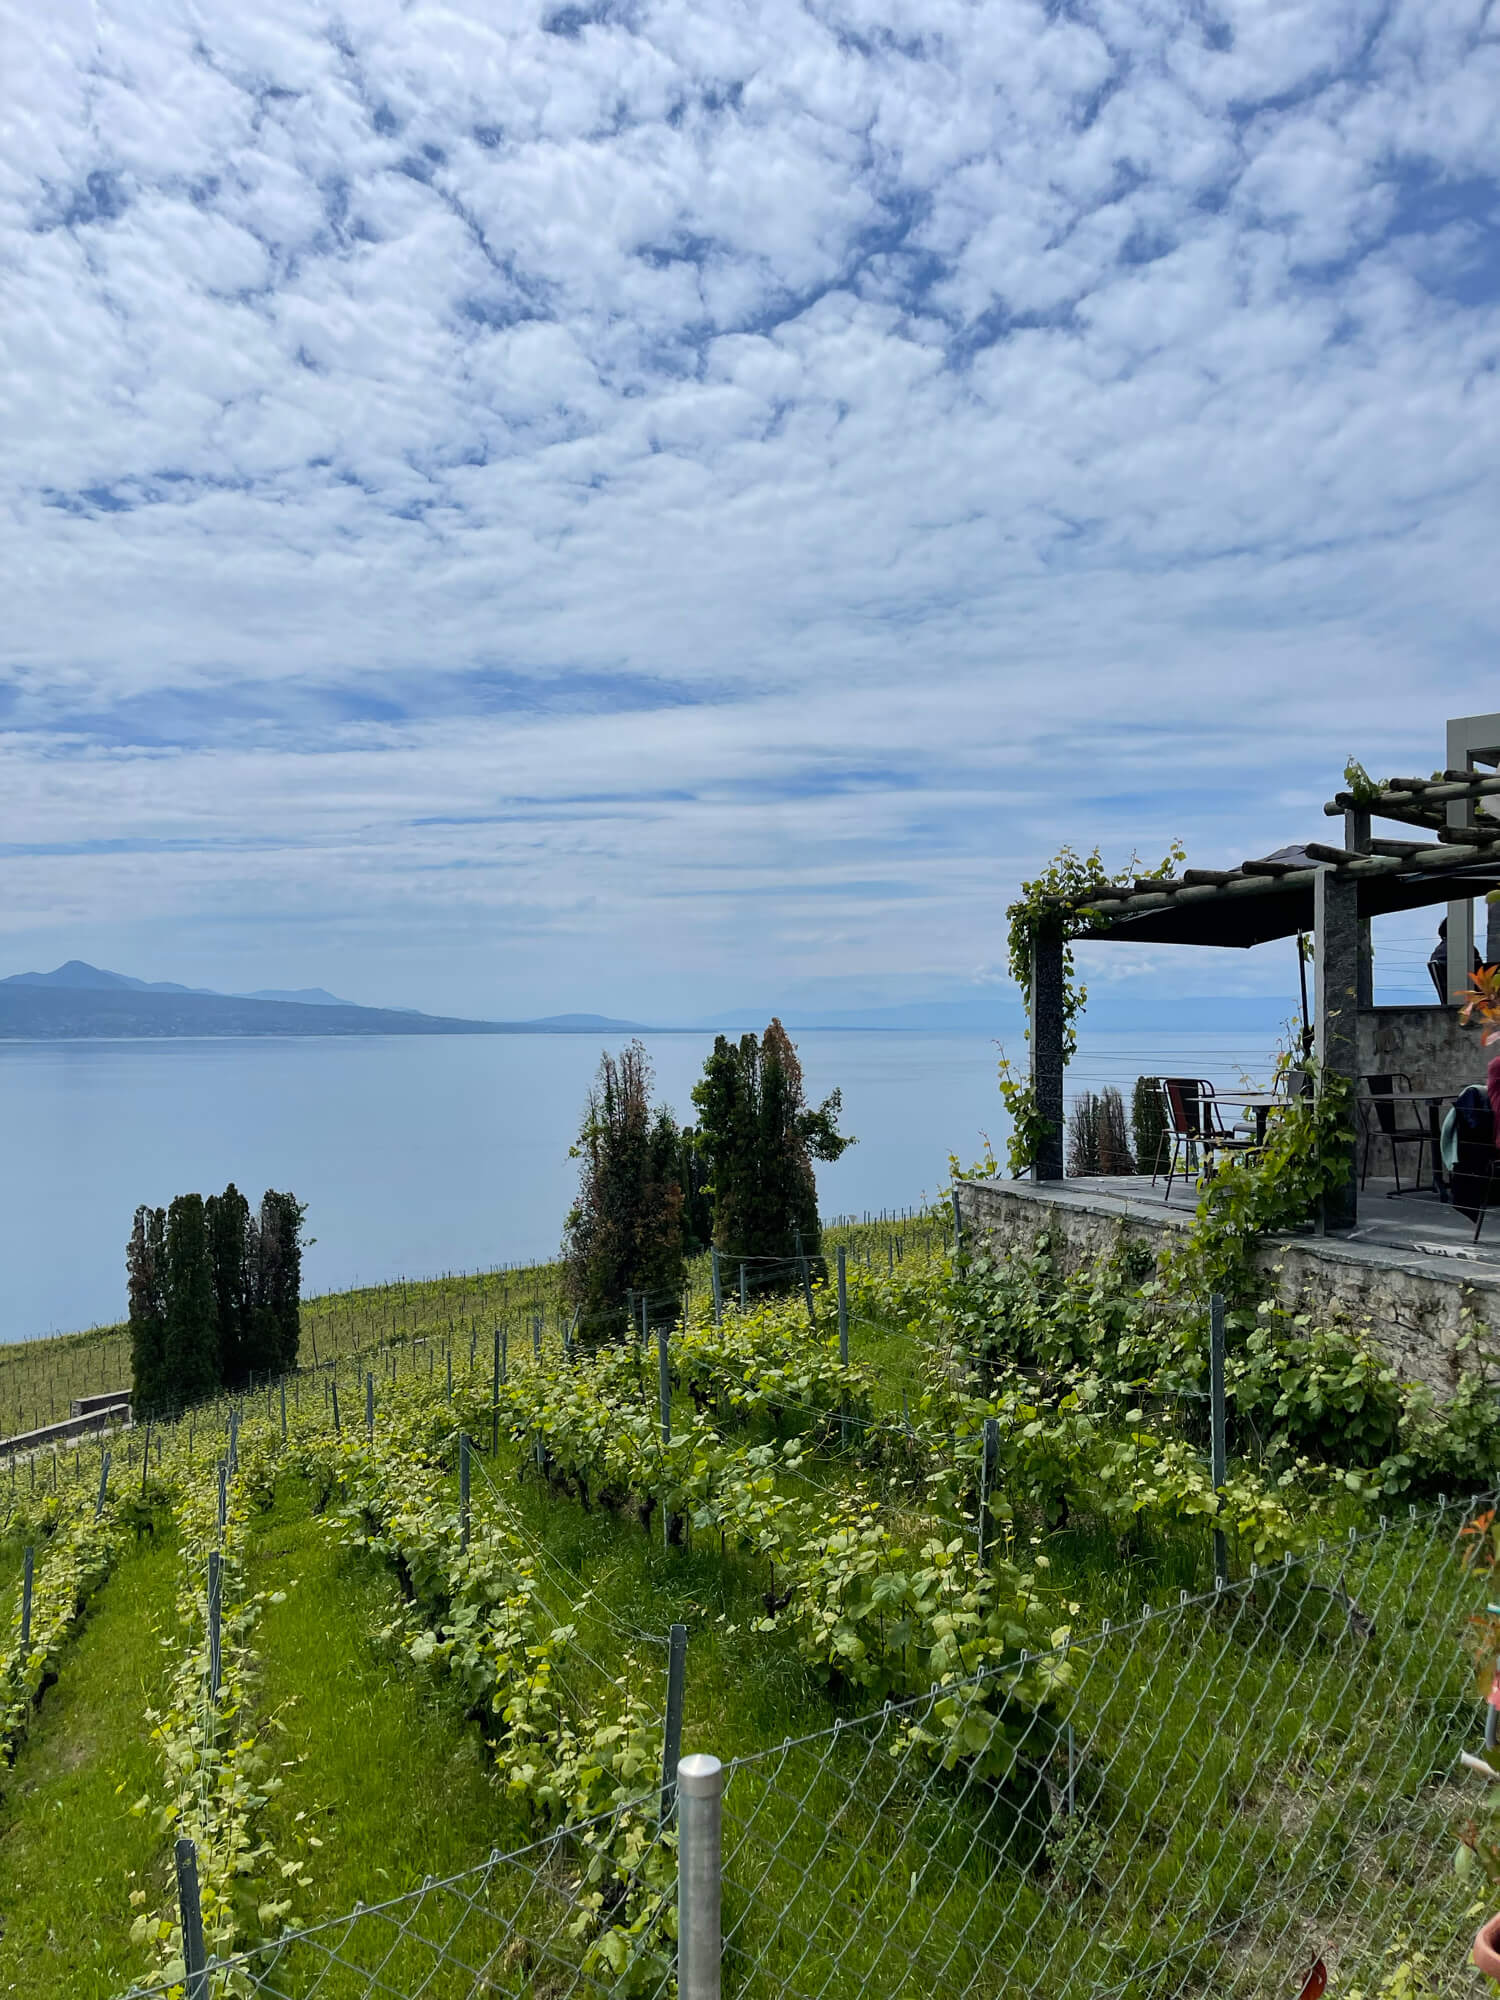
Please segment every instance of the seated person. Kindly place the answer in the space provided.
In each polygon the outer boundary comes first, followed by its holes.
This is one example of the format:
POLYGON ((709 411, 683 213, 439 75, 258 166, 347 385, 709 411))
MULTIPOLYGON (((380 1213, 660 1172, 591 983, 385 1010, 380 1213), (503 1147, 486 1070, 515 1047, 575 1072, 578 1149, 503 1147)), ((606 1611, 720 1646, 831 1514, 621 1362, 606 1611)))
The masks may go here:
POLYGON ((1441 1134, 1441 1151, 1444 1168, 1449 1175, 1452 1200, 1459 1211, 1473 1217, 1500 1198, 1500 1178, 1491 1173, 1500 1149, 1500 1055, 1489 1061, 1485 1086, 1471 1085, 1464 1090, 1446 1113, 1441 1134))
MULTIPOLYGON (((1448 985, 1447 920, 1445 916, 1440 922, 1438 930, 1438 941, 1428 960, 1429 971, 1440 1001, 1445 1003, 1449 1000, 1448 985)), ((1473 971, 1477 972, 1483 968, 1483 961, 1476 946, 1473 955, 1473 971)))

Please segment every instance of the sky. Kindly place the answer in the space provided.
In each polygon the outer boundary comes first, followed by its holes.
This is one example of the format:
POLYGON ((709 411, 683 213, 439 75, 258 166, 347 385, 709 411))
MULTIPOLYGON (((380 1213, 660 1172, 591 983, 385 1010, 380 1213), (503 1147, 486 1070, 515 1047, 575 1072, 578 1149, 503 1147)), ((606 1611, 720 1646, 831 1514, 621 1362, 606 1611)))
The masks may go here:
MULTIPOLYGON (((0 971, 84 958, 141 976, 223 987, 323 985, 362 1001, 502 1017, 577 1009, 677 1020, 732 1006, 867 1005, 1003 991, 1005 903, 1061 842, 1155 860, 1174 837, 1210 867, 1312 836, 1351 753, 1379 776, 1441 765, 1445 717, 1497 708, 1496 494, 1500 476, 1500 18, 1478 0, 1166 5, 975 0, 591 0, 589 5, 3 0, 7 114, 0 137, 0 468, 5 616, 0 631, 0 971)), ((1286 956, 1100 952, 1090 977, 1225 993, 1286 986, 1286 956)), ((1427 917, 1396 942, 1417 969, 1427 917)))

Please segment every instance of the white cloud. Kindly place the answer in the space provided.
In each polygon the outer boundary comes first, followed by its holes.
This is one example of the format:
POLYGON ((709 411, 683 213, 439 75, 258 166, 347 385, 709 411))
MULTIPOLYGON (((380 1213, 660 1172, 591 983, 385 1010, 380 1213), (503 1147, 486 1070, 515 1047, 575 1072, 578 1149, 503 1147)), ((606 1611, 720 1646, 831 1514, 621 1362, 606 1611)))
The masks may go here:
MULTIPOLYGON (((1500 54, 1475 4, 1174 7, 851 0, 842 6, 643 3, 549 33, 540 7, 355 5, 336 26, 304 0, 247 9, 102 1, 15 16, 12 120, 0 163, 10 734, 3 744, 11 935, 56 934, 79 950, 127 904, 144 937, 187 939, 228 910, 262 941, 283 925, 353 929, 377 983, 421 940, 468 930, 478 967, 523 933, 538 980, 598 974, 568 939, 610 940, 614 978, 649 980, 661 930, 682 941, 682 965, 801 973, 819 946, 853 970, 963 971, 990 952, 1014 876, 1064 836, 1152 847, 1179 830, 1217 859, 1301 833, 1350 749, 1434 762, 1444 714, 1493 704, 1493 520, 1500 369, 1500 54)), ((456 961, 438 1003, 472 1000, 456 961)), ((328 982, 311 942, 295 968, 328 982)))

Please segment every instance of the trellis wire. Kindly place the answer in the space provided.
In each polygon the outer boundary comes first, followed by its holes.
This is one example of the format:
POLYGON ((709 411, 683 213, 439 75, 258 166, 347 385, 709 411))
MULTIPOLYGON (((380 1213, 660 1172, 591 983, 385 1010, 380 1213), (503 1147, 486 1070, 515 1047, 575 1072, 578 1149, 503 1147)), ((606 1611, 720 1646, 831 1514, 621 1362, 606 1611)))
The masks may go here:
MULTIPOLYGON (((1479 1503, 1451 1502, 1256 1568, 1246 1578, 1058 1645, 724 1764, 721 1852, 723 1989, 743 2000, 873 2000, 922 1993, 967 2000, 1020 1991, 1037 2000, 1236 2000, 1295 1991, 1319 1958, 1335 1992, 1378 1982, 1387 1950, 1425 1949, 1433 1994, 1472 1995, 1470 1892, 1450 1863, 1468 1803, 1457 1759, 1483 1728, 1465 1632, 1486 1580, 1462 1559, 1479 1503), (1039 1675, 1055 1684, 1040 1705, 1013 1692, 1039 1675), (961 1756, 944 1756, 955 1721, 967 1725, 961 1756)), ((292 1934, 209 1968, 210 1990, 297 2000, 462 2000, 486 1991, 542 1990, 556 1997, 618 1989, 614 1974, 584 1968, 591 1930, 582 1906, 590 1829, 577 1827, 391 1901, 292 1934)), ((665 2000, 667 1980, 643 1961, 631 1989, 665 2000)), ((647 1794, 616 1809, 658 1818, 660 1801, 647 1794)))

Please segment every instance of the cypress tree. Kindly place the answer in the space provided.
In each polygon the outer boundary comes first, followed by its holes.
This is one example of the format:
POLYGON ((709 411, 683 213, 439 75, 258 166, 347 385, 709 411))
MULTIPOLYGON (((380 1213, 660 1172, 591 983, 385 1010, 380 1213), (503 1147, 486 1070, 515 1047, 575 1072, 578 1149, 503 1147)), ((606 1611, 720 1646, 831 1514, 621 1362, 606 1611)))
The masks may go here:
POLYGON ((1131 1115, 1136 1170, 1144 1174, 1156 1172, 1167 1165, 1164 1141, 1166 1125, 1159 1078, 1142 1076, 1137 1078, 1134 1088, 1131 1115))
POLYGON ((249 1234, 250 1218, 249 1203, 231 1181, 221 1196, 208 1197, 205 1208, 214 1297, 217 1350, 221 1381, 238 1387, 246 1381, 250 1367, 256 1365, 250 1354, 249 1234))
POLYGON ((264 1193, 257 1218, 249 1226, 249 1321, 247 1366, 259 1372, 280 1373, 296 1367, 300 1348, 301 1233, 306 1210, 292 1194, 269 1190, 264 1193))
POLYGON ((814 1160, 835 1161, 854 1141, 838 1131, 842 1094, 836 1089, 815 1110, 806 1106, 803 1075, 796 1051, 778 1018, 772 1020, 761 1039, 747 1033, 736 1045, 719 1036, 692 1097, 699 1112, 698 1145, 710 1160, 714 1243, 733 1258, 771 1260, 758 1278, 762 1284, 791 1287, 801 1281, 795 1260, 799 1249, 811 1260, 819 1257, 820 1235, 814 1160))
POLYGON ((709 1158, 699 1143, 699 1135, 694 1127, 686 1126, 680 1133, 676 1171, 676 1175, 682 1198, 682 1227, 684 1255, 690 1259, 707 1250, 712 1241, 713 1217, 709 1158))
POLYGON ((1101 1171, 1099 1141, 1099 1103, 1095 1093, 1084 1091, 1074 1101, 1067 1118, 1067 1174, 1072 1177, 1096 1177, 1101 1171))
POLYGON ((651 1320, 674 1319, 685 1279, 681 1135, 669 1111, 651 1106, 652 1069, 642 1044, 633 1041, 617 1058, 604 1053, 571 1156, 580 1161, 580 1186, 564 1227, 565 1288, 580 1312, 583 1338, 594 1341, 626 1328, 629 1293, 646 1294, 651 1320))
POLYGON ((199 1194, 177 1196, 167 1212, 165 1235, 165 1386, 169 1407, 180 1408, 213 1392, 219 1386, 218 1335, 205 1203, 199 1194))
POLYGON ((138 1206, 127 1251, 128 1311, 131 1343, 133 1409, 138 1416, 151 1416, 169 1407, 172 1400, 166 1389, 165 1308, 165 1210, 138 1206))

